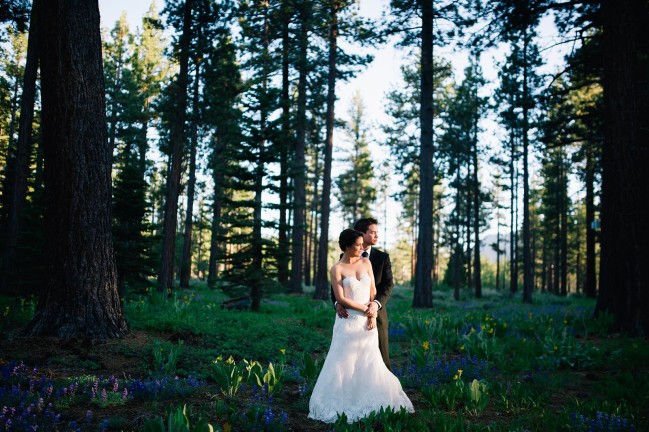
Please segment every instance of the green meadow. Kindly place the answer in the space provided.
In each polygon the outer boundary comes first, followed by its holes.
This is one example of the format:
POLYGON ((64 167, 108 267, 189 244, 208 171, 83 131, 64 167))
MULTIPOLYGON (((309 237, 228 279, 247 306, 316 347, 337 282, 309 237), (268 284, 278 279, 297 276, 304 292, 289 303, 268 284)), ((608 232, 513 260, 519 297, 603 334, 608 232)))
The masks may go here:
POLYGON ((335 313, 329 303, 310 299, 311 295, 267 295, 259 313, 221 309, 225 294, 197 285, 192 290, 178 291, 169 297, 148 291, 123 299, 131 334, 125 338, 100 344, 44 338, 21 339, 19 329, 33 316, 34 302, 3 298, 1 333, 0 429, 26 430, 264 431, 649 431, 649 341, 612 332, 611 316, 593 317, 594 300, 573 296, 567 298, 535 293, 534 304, 523 304, 519 295, 511 299, 508 293, 487 290, 481 300, 468 295, 456 303, 450 290, 435 290, 433 310, 411 309, 412 287, 397 286, 388 306, 390 321, 390 347, 393 369, 416 408, 415 414, 387 411, 373 413, 362 421, 348 425, 344 417, 332 426, 307 419, 310 394, 328 348, 335 313))

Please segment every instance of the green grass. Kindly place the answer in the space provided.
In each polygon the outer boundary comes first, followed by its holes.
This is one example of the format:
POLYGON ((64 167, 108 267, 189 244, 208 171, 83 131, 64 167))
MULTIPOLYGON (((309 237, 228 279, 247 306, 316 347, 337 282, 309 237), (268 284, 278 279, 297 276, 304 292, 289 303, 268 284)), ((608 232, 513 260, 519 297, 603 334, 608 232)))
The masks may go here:
MULTIPOLYGON (((398 286, 387 306, 390 318, 390 348, 394 370, 415 405, 415 414, 386 412, 374 414, 356 425, 336 425, 336 430, 393 430, 506 431, 549 430, 631 430, 605 422, 609 415, 633 423, 637 431, 649 429, 649 341, 610 332, 612 317, 593 318, 594 301, 580 297, 563 298, 535 292, 533 304, 525 304, 505 293, 486 290, 481 300, 464 293, 460 302, 453 300, 451 291, 435 290, 433 310, 411 309, 412 288, 398 286)), ((169 300, 154 293, 126 298, 124 308, 133 336, 100 347, 106 357, 57 352, 48 365, 49 370, 60 379, 72 380, 79 376, 123 376, 125 386, 131 378, 191 376, 205 380, 194 390, 183 388, 181 397, 170 391, 105 403, 79 398, 65 406, 69 419, 89 408, 96 409, 94 422, 87 430, 98 430, 101 419, 109 430, 142 428, 142 415, 151 420, 147 427, 160 424, 154 416, 188 423, 191 430, 200 430, 207 421, 218 430, 331 430, 330 426, 307 420, 309 393, 328 348, 335 314, 330 302, 312 300, 310 291, 302 295, 275 294, 263 300, 261 312, 222 310, 220 304, 227 298, 223 293, 198 286, 189 291, 179 291, 169 300), (214 368, 231 356, 239 367, 226 369, 242 375, 240 389, 233 397, 221 388, 214 368), (258 362, 258 381, 246 375, 243 360, 258 362), (256 383, 278 385, 272 398, 256 383), (273 381, 268 377, 269 363, 275 364, 273 381)), ((19 353, 21 342, 12 338, 33 312, 32 302, 15 303, 2 298, 5 339, 2 343, 11 345, 13 353, 19 353)), ((3 364, 20 358, 5 358, 3 364)))

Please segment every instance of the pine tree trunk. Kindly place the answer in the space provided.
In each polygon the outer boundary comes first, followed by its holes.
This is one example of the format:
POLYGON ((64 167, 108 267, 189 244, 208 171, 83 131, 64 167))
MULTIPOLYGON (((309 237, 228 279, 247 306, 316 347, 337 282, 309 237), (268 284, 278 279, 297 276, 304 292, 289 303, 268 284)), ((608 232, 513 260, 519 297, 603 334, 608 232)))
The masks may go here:
POLYGON ((568 213, 567 197, 568 189, 567 180, 564 168, 563 151, 560 149, 560 183, 561 187, 560 191, 561 195, 560 206, 560 235, 561 243, 560 247, 561 253, 561 261, 560 265, 561 273, 561 285, 560 292, 562 296, 567 296, 568 291, 567 282, 568 284, 567 275, 568 271, 567 267, 568 241, 568 213))
POLYGON ((224 176, 223 170, 221 169, 222 165, 218 161, 222 146, 218 136, 214 138, 217 140, 215 147, 215 155, 213 156, 212 165, 214 185, 212 210, 213 210, 211 231, 210 244, 210 254, 208 268, 208 286, 212 288, 216 285, 218 270, 217 266, 219 249, 219 233, 221 222, 222 199, 224 176))
POLYGON ((253 214, 252 247, 252 276, 250 296, 251 298, 251 310, 256 311, 260 311, 260 306, 262 294, 262 285, 264 276, 263 261, 262 218, 262 208, 263 182, 265 174, 266 144, 268 132, 268 121, 267 92, 269 76, 268 73, 268 66, 270 37, 269 30, 269 3, 264 3, 264 33, 262 50, 263 54, 262 77, 262 85, 260 101, 260 124, 259 126, 260 134, 258 146, 257 164, 255 170, 254 186, 255 190, 253 214))
POLYGON ((497 224, 497 230, 496 249, 496 253, 497 257, 496 262, 496 268, 495 287, 496 291, 500 289, 500 262, 501 258, 500 239, 500 220, 498 217, 497 224))
POLYGON ((472 146, 473 166, 473 178, 471 184, 473 188, 473 223, 474 245, 474 280, 475 298, 482 298, 482 286, 481 273, 480 250, 480 186, 478 176, 478 138, 477 133, 478 131, 477 116, 473 126, 474 130, 474 134, 472 146))
POLYGON ((16 145, 16 155, 9 187, 5 188, 4 192, 9 191, 11 195, 6 198, 7 208, 6 233, 2 255, 2 265, 0 269, 0 293, 12 293, 12 286, 9 278, 15 258, 17 237, 21 226, 21 216, 27 193, 29 166, 32 143, 32 134, 37 75, 38 69, 40 21, 40 15, 42 8, 42 0, 34 0, 30 18, 30 24, 20 112, 18 137, 16 145))
POLYGON ((291 242, 292 248, 291 278, 289 288, 291 292, 302 293, 303 271, 303 259, 305 247, 304 241, 305 237, 306 189, 306 171, 305 162, 306 138, 307 68, 308 28, 310 5, 304 2, 300 6, 300 18, 301 24, 299 42, 299 50, 300 54, 297 67, 299 72, 298 83, 298 88, 296 136, 294 154, 294 219, 291 242))
POLYGON ((35 316, 25 329, 27 335, 54 335, 64 338, 104 339, 119 337, 128 332, 118 294, 111 231, 111 167, 112 153, 107 140, 104 79, 102 65, 99 10, 97 1, 77 0, 51 0, 43 3, 43 16, 49 17, 40 26, 43 47, 41 61, 43 142, 45 162, 47 266, 48 282, 38 304, 35 316))
POLYGON ((178 207, 182 167, 187 101, 188 73, 189 53, 192 28, 192 12, 193 0, 185 0, 183 24, 183 32, 180 39, 179 54, 179 62, 180 70, 175 84, 176 96, 176 106, 172 113, 171 134, 171 152, 167 175, 165 206, 164 204, 163 239, 160 268, 158 276, 158 291, 165 293, 173 287, 175 243, 178 207))
POLYGON ((189 289, 189 283, 191 271, 191 254, 193 223, 193 209, 195 196, 196 174, 196 156, 198 144, 198 124, 200 115, 199 100, 199 90, 200 64, 196 64, 196 70, 192 101, 193 116, 192 120, 191 129, 190 155, 187 190, 187 206, 185 216, 180 278, 180 288, 189 289))
POLYGON ((617 327, 632 334, 644 336, 649 335, 649 289, 649 225, 642 210, 649 198, 649 183, 646 178, 646 170, 649 165, 649 148, 647 144, 647 136, 649 113, 649 97, 645 80, 649 73, 649 48, 646 37, 646 24, 649 20, 649 8, 646 1, 636 0, 621 2, 605 0, 603 4, 604 63, 604 121, 605 129, 602 158, 601 243, 600 288, 595 313, 610 312, 615 316, 617 327))
POLYGON ((470 291, 473 286, 472 255, 471 240, 472 202, 472 188, 471 184, 472 179, 471 174, 471 165, 469 161, 466 161, 467 174, 466 177, 466 195, 465 224, 466 256, 465 254, 466 264, 466 286, 470 291))
POLYGON ((516 190, 517 186, 516 177, 516 168, 515 161, 516 157, 514 131, 513 129, 510 133, 510 183, 511 187, 510 192, 510 292, 512 295, 516 293, 518 289, 517 258, 517 238, 516 233, 517 225, 516 210, 517 202, 516 197, 517 195, 516 190))
POLYGON ((597 294, 596 265, 595 244, 595 229, 594 225, 595 219, 594 190, 594 181, 595 173, 592 146, 592 143, 588 142, 586 153, 586 171, 585 175, 586 191, 586 263, 585 290, 586 296, 590 298, 595 298, 597 294))
POLYGON ((432 233, 433 197, 433 80, 433 0, 422 0, 421 63, 421 90, 420 113, 421 140, 420 159, 419 218, 419 230, 417 244, 417 257, 415 273, 415 290, 413 300, 413 307, 428 308, 432 307, 432 289, 433 237, 432 233))
POLYGON ((280 146, 280 178, 279 197, 278 250, 277 262, 278 270, 278 281, 285 286, 289 281, 289 248, 288 235, 287 210, 289 206, 288 199, 288 186, 289 170, 288 155, 289 143, 291 139, 290 122, 290 100, 289 61, 290 39, 289 41, 290 11, 290 6, 288 1, 284 0, 281 5, 282 11, 282 91, 281 96, 282 118, 282 136, 280 146))
POLYGON ((529 92, 527 76, 529 67, 527 59, 528 53, 528 39, 527 30, 523 35, 523 115, 522 133, 523 143, 523 301, 527 303, 532 303, 533 279, 533 266, 531 252, 530 209, 529 170, 529 138, 528 134, 529 126, 529 92))
POLYGON ((305 233, 304 256, 303 263, 304 275, 303 279, 305 285, 309 286, 311 283, 311 255, 313 226, 314 216, 312 212, 308 211, 306 214, 306 229, 305 233))
POLYGON ((327 260, 328 254, 331 183, 331 175, 333 144, 333 132, 335 120, 335 91, 337 56, 338 18, 339 0, 333 0, 330 15, 329 44, 328 83, 326 123, 326 135, 324 161, 323 188, 322 198, 320 227, 320 238, 318 248, 318 256, 314 298, 325 300, 331 295, 328 280, 328 269, 327 260))

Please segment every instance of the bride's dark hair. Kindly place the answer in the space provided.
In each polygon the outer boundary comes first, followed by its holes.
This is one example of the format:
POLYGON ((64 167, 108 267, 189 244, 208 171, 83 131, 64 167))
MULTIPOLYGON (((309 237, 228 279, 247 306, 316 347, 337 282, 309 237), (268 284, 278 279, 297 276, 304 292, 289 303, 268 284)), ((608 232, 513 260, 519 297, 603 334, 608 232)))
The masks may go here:
POLYGON ((343 252, 349 247, 353 245, 356 241, 356 239, 363 236, 362 233, 353 229, 345 229, 340 233, 339 240, 339 246, 343 252))

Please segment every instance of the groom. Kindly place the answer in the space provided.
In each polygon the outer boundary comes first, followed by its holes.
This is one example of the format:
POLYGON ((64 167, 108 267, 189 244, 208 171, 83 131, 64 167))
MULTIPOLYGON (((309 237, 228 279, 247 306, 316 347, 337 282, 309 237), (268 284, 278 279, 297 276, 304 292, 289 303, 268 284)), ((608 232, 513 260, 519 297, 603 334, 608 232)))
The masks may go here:
MULTIPOLYGON (((353 228, 363 234, 363 250, 361 257, 369 259, 372 265, 376 288, 376 295, 374 301, 370 303, 365 313, 368 317, 373 316, 377 316, 377 324, 379 339, 379 346, 384 363, 390 369, 389 349, 388 338, 388 320, 386 306, 392 292, 394 286, 390 258, 388 254, 373 247, 378 242, 378 221, 372 217, 359 219, 353 228)), ((349 315, 345 307, 335 302, 332 289, 332 297, 339 317, 346 319, 349 315)))

